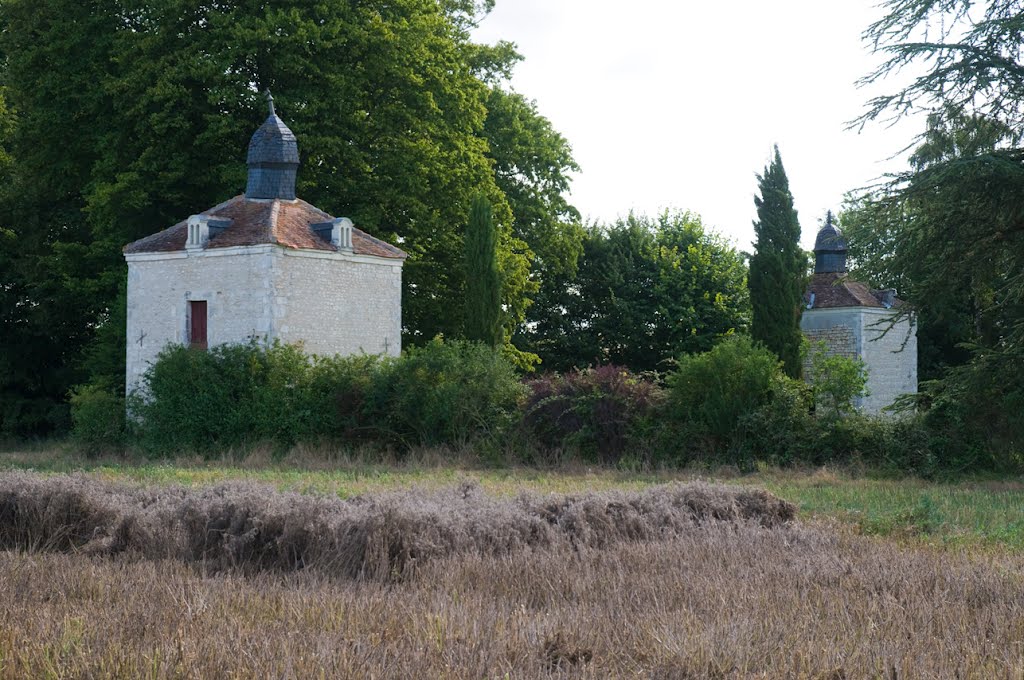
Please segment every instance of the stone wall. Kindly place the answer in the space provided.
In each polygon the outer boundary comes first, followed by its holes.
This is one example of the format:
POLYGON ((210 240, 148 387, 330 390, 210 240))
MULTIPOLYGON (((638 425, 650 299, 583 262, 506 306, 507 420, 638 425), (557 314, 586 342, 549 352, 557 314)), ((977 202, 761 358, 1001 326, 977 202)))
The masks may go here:
MULTIPOLYGON (((852 328, 847 325, 836 325, 828 328, 804 330, 804 335, 812 345, 823 343, 827 346, 826 354, 832 356, 836 355, 851 358, 857 358, 858 354, 855 335, 852 328)), ((805 374, 810 368, 810 355, 804 359, 804 368, 805 374)))
POLYGON ((901 394, 917 392, 917 353, 916 330, 907 317, 894 322, 896 311, 889 309, 865 307, 845 307, 808 310, 804 311, 801 320, 801 328, 810 342, 825 341, 830 353, 863 360, 868 371, 868 396, 858 399, 855 404, 864 412, 878 414, 901 394), (891 325, 891 331, 884 330, 891 325))
POLYGON ((306 350, 316 354, 387 353, 397 356, 401 347, 401 261, 349 254, 293 250, 271 245, 127 255, 128 272, 126 383, 129 390, 135 388, 144 372, 166 345, 187 343, 189 301, 206 299, 208 308, 207 345, 248 342, 251 338, 303 343, 306 350))
POLYGON ((401 348, 401 261, 344 254, 291 250, 285 252, 275 273, 274 325, 281 340, 287 342, 302 342, 307 352, 318 354, 384 353, 397 356, 401 348))
POLYGON ((188 341, 188 301, 206 299, 208 307, 208 345, 246 341, 251 337, 265 337, 271 335, 272 307, 271 272, 275 257, 273 245, 188 252, 137 254, 127 256, 128 268, 126 385, 131 390, 162 349, 169 344, 183 344, 188 341))
POLYGON ((916 328, 907 317, 895 318, 892 310, 878 309, 865 309, 862 318, 862 358, 869 368, 868 383, 869 395, 863 399, 862 408, 867 412, 878 413, 902 394, 916 393, 918 388, 917 371, 917 347, 916 328))

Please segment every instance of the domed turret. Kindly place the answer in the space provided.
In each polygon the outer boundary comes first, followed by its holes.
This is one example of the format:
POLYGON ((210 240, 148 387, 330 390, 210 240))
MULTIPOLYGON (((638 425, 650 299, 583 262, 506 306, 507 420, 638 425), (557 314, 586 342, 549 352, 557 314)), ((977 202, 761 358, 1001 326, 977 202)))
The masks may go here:
POLYGON ((272 97, 267 90, 269 115, 265 122, 258 128, 251 138, 247 153, 248 178, 245 196, 251 199, 277 199, 292 200, 296 198, 295 192, 296 176, 299 160, 297 142, 294 134, 276 114, 272 97))
POLYGON ((817 235, 814 249, 815 255, 815 273, 845 273, 847 269, 846 265, 847 245, 842 233, 833 223, 833 216, 830 210, 827 214, 826 224, 819 231, 817 235))

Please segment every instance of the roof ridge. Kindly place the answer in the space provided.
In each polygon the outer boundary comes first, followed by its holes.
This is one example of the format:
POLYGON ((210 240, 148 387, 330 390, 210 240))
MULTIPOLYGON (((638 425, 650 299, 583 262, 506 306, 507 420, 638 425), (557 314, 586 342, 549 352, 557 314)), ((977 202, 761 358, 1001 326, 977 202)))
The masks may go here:
POLYGON ((244 194, 239 194, 220 203, 198 214, 204 215, 212 215, 218 211, 234 203, 240 199, 244 199, 244 194))
POLYGON ((270 242, 280 244, 277 234, 278 220, 281 206, 280 199, 275 198, 271 204, 270 213, 268 221, 268 235, 270 242))

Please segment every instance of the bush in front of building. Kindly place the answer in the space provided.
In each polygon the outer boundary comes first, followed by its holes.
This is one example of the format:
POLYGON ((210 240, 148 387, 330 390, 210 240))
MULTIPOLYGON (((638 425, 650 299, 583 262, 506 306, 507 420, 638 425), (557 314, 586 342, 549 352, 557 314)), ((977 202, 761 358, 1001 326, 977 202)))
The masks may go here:
POLYGON ((519 405, 526 392, 514 367, 499 350, 477 342, 447 341, 437 338, 421 347, 410 347, 399 357, 383 361, 367 388, 361 412, 381 441, 405 449, 411 446, 464 445, 481 438, 493 437, 507 430, 516 421, 519 405))
POLYGON ((563 455, 578 457, 595 462, 618 464, 625 458, 632 458, 642 463, 649 462, 656 454, 654 445, 660 425, 665 392, 650 376, 633 374, 623 367, 606 365, 561 374, 549 373, 528 381, 529 395, 523 405, 521 431, 539 460, 548 461, 563 455))
POLYGON ((248 344, 232 344, 216 346, 208 351, 179 346, 167 346, 143 376, 141 388, 129 397, 129 406, 132 417, 139 425, 139 444, 149 452, 205 452, 251 443, 282 434, 282 424, 302 413, 302 387, 306 384, 307 360, 296 361, 299 350, 285 345, 264 346, 255 342, 248 344), (277 407, 271 406, 274 399, 284 397, 277 407))
POLYGON ((283 449, 298 443, 332 442, 337 443, 371 442, 404 450, 410 446, 459 445, 500 432, 515 420, 519 401, 525 391, 511 365, 495 350, 478 343, 434 341, 421 348, 412 348, 398 358, 366 355, 323 357, 305 355, 300 346, 279 344, 220 345, 207 351, 168 345, 144 376, 141 388, 129 398, 129 409, 138 427, 138 444, 149 453, 215 452, 269 442, 283 449))
POLYGON ((771 402, 774 388, 783 376, 779 359, 769 350, 755 343, 748 336, 734 335, 726 337, 707 353, 683 355, 678 361, 677 368, 667 376, 669 395, 666 416, 676 433, 672 438, 678 448, 678 455, 685 460, 708 459, 731 464, 741 464, 748 447, 744 447, 740 425, 742 420, 771 402))

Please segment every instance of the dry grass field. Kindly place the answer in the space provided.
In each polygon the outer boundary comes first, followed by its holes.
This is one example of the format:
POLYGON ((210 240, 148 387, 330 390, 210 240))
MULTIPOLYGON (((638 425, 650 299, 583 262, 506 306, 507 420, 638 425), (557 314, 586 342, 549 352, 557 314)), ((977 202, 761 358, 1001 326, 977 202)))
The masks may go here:
POLYGON ((237 475, 269 479, 216 486, 231 474, 188 480, 189 469, 97 468, 87 474, 27 473, 8 461, 0 480, 0 678, 187 677, 216 678, 534 678, 1024 678, 1024 562, 1012 524, 1021 521, 1021 491, 1016 483, 976 482, 958 485, 850 480, 830 474, 764 473, 757 479, 800 508, 742 484, 664 483, 674 475, 622 477, 609 473, 543 473, 495 471, 456 474, 476 481, 449 480, 449 470, 399 470, 389 483, 367 470, 350 476, 372 479, 368 490, 313 471, 305 481, 281 469, 237 475), (333 484, 327 495, 282 493, 278 489, 318 490, 333 484))

